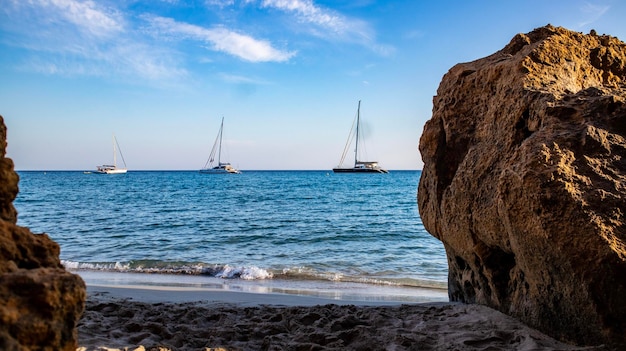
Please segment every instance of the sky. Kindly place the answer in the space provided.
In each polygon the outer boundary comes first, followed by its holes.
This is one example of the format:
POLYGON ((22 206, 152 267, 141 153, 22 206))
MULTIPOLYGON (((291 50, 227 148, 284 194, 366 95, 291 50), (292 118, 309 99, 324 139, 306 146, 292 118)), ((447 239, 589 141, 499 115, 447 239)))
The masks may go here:
POLYGON ((594 30, 626 40, 626 0, 438 1, 404 0, 203 0, 194 1, 172 0, 0 0, 0 112, 8 128, 7 156, 13 159, 16 170, 92 170, 113 160, 112 135, 116 137, 129 170, 197 170, 205 165, 224 117, 223 160, 242 170, 329 170, 339 163, 360 100, 366 160, 375 160, 388 170, 417 170, 424 166, 417 146, 425 123, 431 117, 433 97, 444 74, 455 64, 479 59, 502 49, 516 35, 549 24, 584 33, 594 30))

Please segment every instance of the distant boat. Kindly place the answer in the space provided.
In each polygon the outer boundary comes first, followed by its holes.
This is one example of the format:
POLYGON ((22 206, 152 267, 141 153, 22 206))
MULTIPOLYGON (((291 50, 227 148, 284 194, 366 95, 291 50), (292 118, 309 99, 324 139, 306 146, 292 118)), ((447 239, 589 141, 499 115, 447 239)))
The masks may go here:
POLYGON ((388 171, 380 167, 377 161, 363 161, 359 160, 359 144, 360 140, 359 136, 360 128, 360 107, 361 101, 359 100, 356 117, 349 134, 339 165, 335 168, 333 168, 333 172, 338 173, 388 173, 388 171), (355 139, 355 154, 353 167, 344 167, 343 165, 347 154, 352 144, 352 139, 355 139))
POLYGON ((113 165, 106 165, 97 166, 96 173, 101 174, 123 174, 127 173, 126 164, 120 149, 117 141, 114 134, 113 137, 113 165), (117 151, 119 150, 120 155, 124 164, 124 168, 117 168, 117 151))
POLYGON ((240 174, 241 172, 235 168, 231 166, 231 164, 227 162, 222 162, 221 159, 222 141, 224 118, 222 117, 221 125, 217 136, 211 151, 209 158, 202 169, 199 170, 200 173, 211 174, 240 174), (217 163, 214 163, 216 154, 217 154, 217 163))

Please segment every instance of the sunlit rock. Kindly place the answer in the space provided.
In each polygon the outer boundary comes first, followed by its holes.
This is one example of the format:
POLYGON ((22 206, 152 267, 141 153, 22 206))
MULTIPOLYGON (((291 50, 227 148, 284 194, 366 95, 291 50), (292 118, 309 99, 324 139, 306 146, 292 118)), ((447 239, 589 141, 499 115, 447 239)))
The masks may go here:
POLYGON ((563 341, 581 344, 626 345, 626 104, 626 45, 615 37, 593 33, 586 35, 550 25, 514 37, 506 47, 492 55, 476 61, 456 65, 444 76, 434 99, 432 118, 426 124, 419 144, 424 163, 418 191, 419 210, 426 229, 444 243, 449 265, 449 295, 451 300, 482 304, 495 308, 563 341))

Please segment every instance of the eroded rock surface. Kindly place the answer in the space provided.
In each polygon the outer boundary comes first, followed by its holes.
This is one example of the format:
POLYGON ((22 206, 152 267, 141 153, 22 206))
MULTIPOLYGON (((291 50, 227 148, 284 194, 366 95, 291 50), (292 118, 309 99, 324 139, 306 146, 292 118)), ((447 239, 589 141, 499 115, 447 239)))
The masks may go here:
POLYGON ((495 308, 563 341, 582 344, 626 345, 626 156, 626 44, 609 35, 583 34, 548 25, 514 37, 501 51, 479 60, 454 66, 443 78, 434 101, 432 118, 426 124, 419 144, 424 164, 418 192, 419 211, 426 229, 444 243, 449 265, 449 293, 451 300, 482 304, 495 308))
POLYGON ((12 351, 43 350, 77 350, 77 335, 76 326, 84 308, 86 296, 85 284, 79 276, 67 272, 61 264, 59 257, 60 250, 58 245, 45 234, 32 234, 28 228, 17 226, 17 213, 12 203, 18 192, 18 177, 13 168, 13 160, 6 158, 6 127, 0 115, 0 350, 12 351))

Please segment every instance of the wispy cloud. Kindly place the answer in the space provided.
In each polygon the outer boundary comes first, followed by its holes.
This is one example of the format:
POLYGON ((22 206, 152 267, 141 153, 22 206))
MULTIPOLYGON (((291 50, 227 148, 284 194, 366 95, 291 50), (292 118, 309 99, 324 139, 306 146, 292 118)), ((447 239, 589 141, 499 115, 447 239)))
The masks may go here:
POLYGON ((223 8, 234 5, 235 1, 233 0, 206 0, 205 3, 210 6, 214 6, 216 7, 223 8))
POLYGON ((293 15, 300 24, 309 24, 309 33, 330 40, 335 40, 354 43, 365 46, 378 53, 384 55, 390 54, 395 50, 390 46, 381 44, 376 42, 376 36, 375 32, 367 22, 359 19, 351 18, 332 10, 317 5, 311 0, 261 0, 260 6, 263 8, 273 8, 293 15))
MULTIPOLYGON (((204 0, 208 17, 219 18, 222 13, 234 14, 231 21, 213 22, 195 17, 196 23, 187 18, 177 19, 146 10, 151 6, 141 7, 143 12, 124 7, 125 3, 89 0, 5 0, 0 11, 0 39, 4 44, 24 49, 21 61, 15 64, 20 68, 47 74, 99 76, 117 79, 154 81, 161 80, 179 81, 190 77, 185 63, 201 61, 216 65, 223 61, 211 53, 222 53, 249 63, 272 62, 288 62, 297 55, 296 51, 283 48, 255 33, 263 33, 268 38, 275 38, 271 33, 288 33, 280 36, 283 43, 302 39, 274 20, 277 13, 293 25, 292 29, 330 41, 360 45, 383 55, 393 52, 393 48, 377 42, 375 30, 365 21, 347 16, 334 10, 317 5, 313 0, 204 0), (263 16, 249 18, 247 12, 254 5, 263 16)), ((153 9, 185 7, 177 0, 162 0, 153 9)))
POLYGON ((134 38, 132 31, 120 10, 91 1, 57 0, 34 0, 28 1, 12 0, 5 9, 6 17, 0 26, 11 34, 12 39, 7 41, 8 45, 18 46, 26 49, 30 52, 30 56, 17 64, 19 68, 47 74, 71 76, 75 75, 135 78, 151 80, 173 80, 183 78, 187 71, 179 66, 179 60, 171 50, 148 44, 134 38))
POLYGON ((15 32, 33 37, 38 35, 54 37, 60 32, 64 33, 71 32, 73 36, 82 36, 86 38, 104 38, 116 35, 124 31, 125 24, 122 15, 116 9, 103 6, 91 1, 59 0, 34 0, 28 1, 11 0, 2 7, 7 16, 2 26, 15 32))
POLYGON ((262 0, 261 5, 263 7, 276 8, 288 12, 295 13, 302 21, 312 23, 331 30, 337 33, 344 33, 351 30, 347 18, 331 11, 317 6, 310 0, 262 0))
POLYGON ((610 6, 602 5, 597 5, 586 2, 580 9, 580 10, 586 18, 579 23, 579 27, 584 27, 599 20, 610 8, 610 6))
POLYGON ((259 40, 247 35, 241 34, 222 27, 210 28, 205 28, 200 26, 179 22, 169 18, 154 16, 146 16, 145 18, 149 21, 153 29, 156 29, 159 34, 169 36, 176 36, 181 39, 198 40, 209 44, 213 50, 224 52, 250 62, 283 62, 288 60, 296 54, 292 51, 285 51, 274 48, 269 41, 259 40))
POLYGON ((68 22, 73 24, 80 30, 91 34, 95 36, 104 36, 113 35, 123 31, 123 20, 119 12, 114 9, 101 6, 92 1, 79 2, 71 0, 41 0, 39 3, 43 9, 49 8, 54 13, 58 15, 60 19, 64 19, 68 22))
POLYGON ((226 82, 236 84, 243 84, 262 85, 266 85, 270 84, 269 82, 261 79, 252 78, 240 75, 231 74, 225 73, 221 73, 220 75, 219 73, 220 78, 226 82))
POLYGON ((221 73, 217 75, 220 79, 229 85, 230 92, 234 94, 239 98, 246 98, 253 95, 257 92, 258 87, 272 84, 272 83, 260 78, 254 78, 246 76, 235 74, 225 73, 221 73))
MULTIPOLYGON (((108 2, 72 0, 9 0, 0 15, 0 29, 12 35, 0 39, 9 45, 25 48, 30 55, 17 64, 18 68, 46 74, 71 76, 76 75, 95 76, 134 80, 166 80, 168 85, 189 76, 184 64, 188 60, 194 60, 192 53, 178 44, 184 42, 195 41, 198 47, 206 47, 215 52, 222 52, 248 62, 284 62, 295 56, 296 52, 277 49, 270 42, 218 26, 211 28, 190 24, 159 16, 133 13, 113 6, 108 2), (137 17, 149 21, 150 35, 157 34, 157 40, 148 36, 140 26, 147 22, 137 22, 137 17), (163 39, 171 39, 165 46, 163 39)), ((233 0, 206 0, 214 6, 230 6, 233 0)), ((169 1, 170 6, 176 6, 175 2, 169 1)))

